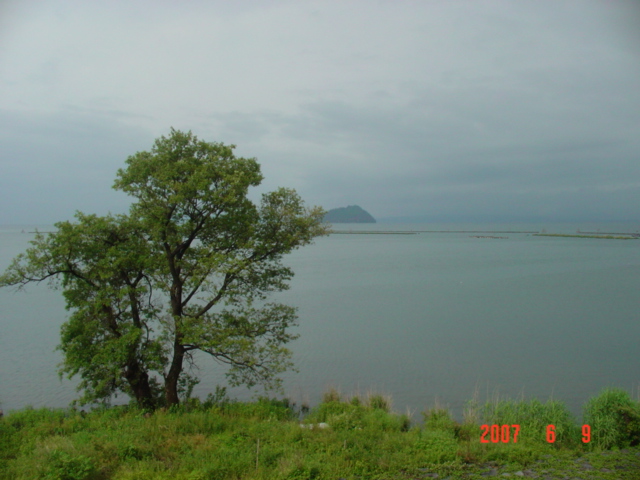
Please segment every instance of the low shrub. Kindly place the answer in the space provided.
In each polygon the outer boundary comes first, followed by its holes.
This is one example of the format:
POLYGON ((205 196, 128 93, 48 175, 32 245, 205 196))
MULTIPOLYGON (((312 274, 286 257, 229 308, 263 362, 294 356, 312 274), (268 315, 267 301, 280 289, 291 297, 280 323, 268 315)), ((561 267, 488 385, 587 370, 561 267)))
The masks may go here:
POLYGON ((292 420, 299 416, 287 398, 280 400, 263 397, 256 402, 246 403, 233 401, 225 403, 219 407, 219 411, 225 415, 262 420, 272 420, 277 421, 292 420))
POLYGON ((428 430, 426 429, 421 432, 419 437, 415 444, 414 448, 423 461, 433 464, 438 464, 448 462, 452 462, 458 460, 458 443, 453 433, 441 430, 428 430))
POLYGON ((454 420, 449 410, 441 407, 436 407, 428 409, 422 413, 424 422, 424 429, 432 431, 442 431, 451 433, 458 441, 467 442, 479 439, 479 429, 478 425, 466 421, 461 424, 454 420))
POLYGON ((367 402, 367 406, 371 409, 377 410, 381 410, 384 412, 389 413, 391 410, 391 401, 390 397, 382 395, 376 394, 372 394, 368 396, 367 402))
POLYGON ((590 425, 592 448, 600 449, 623 448, 640 444, 640 404, 630 398, 629 393, 621 389, 606 389, 598 395, 590 399, 584 407, 584 423, 590 425))
POLYGON ((341 402, 341 396, 339 392, 334 388, 331 388, 323 394, 322 404, 323 403, 337 403, 341 402))
POLYGON ((305 423, 328 423, 333 430, 350 430, 369 429, 373 431, 407 431, 410 426, 410 419, 405 415, 399 415, 388 412, 390 402, 381 396, 371 396, 365 406, 360 400, 354 401, 355 396, 349 401, 338 401, 332 400, 322 403, 315 408, 311 412, 305 419, 305 423))
POLYGON ((54 480, 84 480, 92 478, 95 471, 95 465, 92 459, 83 455, 73 455, 64 451, 54 451, 48 456, 44 471, 44 478, 54 480))
POLYGON ((424 422, 424 428, 427 430, 436 430, 448 432, 454 432, 458 424, 452 417, 450 412, 448 409, 437 407, 428 409, 422 413, 424 422))
POLYGON ((63 421, 63 420, 71 415, 75 415, 76 412, 59 409, 40 408, 36 409, 29 406, 25 408, 26 409, 11 412, 6 418, 6 422, 13 427, 19 430, 24 428, 28 428, 36 426, 51 425, 51 424, 60 425, 63 421))

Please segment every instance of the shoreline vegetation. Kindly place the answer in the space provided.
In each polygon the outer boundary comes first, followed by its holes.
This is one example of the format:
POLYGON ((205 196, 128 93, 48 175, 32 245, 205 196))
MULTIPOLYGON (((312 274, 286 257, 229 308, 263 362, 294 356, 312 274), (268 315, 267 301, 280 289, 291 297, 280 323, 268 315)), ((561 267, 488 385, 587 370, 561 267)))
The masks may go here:
POLYGON ((640 403, 622 389, 606 389, 584 404, 584 423, 589 425, 588 431, 574 419, 562 401, 494 400, 481 404, 476 400, 468 402, 462 422, 456 421, 449 410, 437 405, 422 412, 422 424, 412 424, 408 416, 392 412, 390 397, 376 394, 344 396, 335 390, 326 392, 321 403, 313 409, 284 400, 262 398, 250 403, 229 400, 223 387, 204 401, 192 398, 173 408, 147 411, 132 407, 100 407, 87 412, 70 409, 27 408, 10 412, 0 419, 0 476, 4 479, 140 480, 153 479, 203 480, 210 479, 426 479, 481 479, 487 476, 562 479, 637 479, 640 468, 640 403))

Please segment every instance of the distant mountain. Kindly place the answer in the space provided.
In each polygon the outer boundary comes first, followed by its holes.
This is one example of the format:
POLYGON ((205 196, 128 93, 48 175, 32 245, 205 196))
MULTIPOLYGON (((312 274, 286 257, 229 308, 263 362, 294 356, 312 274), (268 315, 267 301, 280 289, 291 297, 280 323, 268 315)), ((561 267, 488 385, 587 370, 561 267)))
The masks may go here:
POLYGON ((329 210, 325 216, 323 221, 330 223, 376 223, 376 221, 370 214, 360 207, 356 205, 353 205, 329 210))

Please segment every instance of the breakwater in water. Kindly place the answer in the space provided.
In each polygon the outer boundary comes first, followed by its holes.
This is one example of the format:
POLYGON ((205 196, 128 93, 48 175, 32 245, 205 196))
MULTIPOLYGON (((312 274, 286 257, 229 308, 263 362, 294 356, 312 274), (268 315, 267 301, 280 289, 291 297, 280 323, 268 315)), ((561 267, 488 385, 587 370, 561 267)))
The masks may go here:
POLYGON ((489 234, 533 234, 538 233, 538 230, 533 231, 513 230, 501 230, 497 231, 493 230, 420 230, 417 232, 426 233, 465 233, 482 234, 480 233, 489 234))
POLYGON ((414 235, 418 233, 414 231, 350 231, 332 230, 329 234, 363 234, 386 235, 414 235))
POLYGON ((485 239, 508 239, 509 237, 504 236, 484 235, 471 235, 468 237, 472 238, 485 239))
POLYGON ((627 234, 615 235, 597 234, 593 235, 577 234, 557 234, 539 233, 533 235, 537 236, 556 237, 579 238, 585 238, 608 239, 617 239, 621 240, 636 239, 640 237, 636 234, 627 234))
MULTIPOLYGON (((454 233, 477 234, 537 234, 539 231, 491 231, 469 230, 422 230, 400 231, 394 231, 390 230, 384 231, 376 231, 332 230, 331 229, 330 234, 385 234, 408 235, 412 235, 422 233, 445 233, 449 234, 454 233)), ((487 238, 507 238, 505 237, 484 237, 487 238)), ((482 236, 477 238, 483 238, 482 236)))

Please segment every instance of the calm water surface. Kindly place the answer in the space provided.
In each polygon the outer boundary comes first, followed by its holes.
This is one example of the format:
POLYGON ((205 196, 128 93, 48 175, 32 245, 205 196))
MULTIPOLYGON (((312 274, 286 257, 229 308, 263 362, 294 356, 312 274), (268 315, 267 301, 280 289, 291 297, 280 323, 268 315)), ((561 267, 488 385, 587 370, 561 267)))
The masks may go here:
MULTIPOLYGON (((374 392, 391 394, 395 410, 418 412, 437 401, 458 413, 476 391, 480 400, 498 396, 564 400, 577 416, 584 401, 606 386, 619 386, 635 393, 640 385, 640 360, 637 353, 640 336, 640 240, 614 240, 538 237, 524 233, 493 234, 507 239, 472 238, 475 233, 421 233, 414 235, 330 235, 290 255, 286 262, 297 272, 289 291, 278 294, 275 299, 299 307, 299 339, 291 344, 298 372, 285 375, 284 392, 295 401, 315 404, 327 388, 336 387, 346 394, 374 392)), ((60 407, 75 399, 74 381, 57 379, 59 329, 67 314, 61 292, 50 290, 44 285, 33 285, 24 292, 0 291, 0 405, 6 410, 26 405, 60 407)), ((340 230, 540 230, 541 225, 335 225, 340 230)), ((25 249, 33 235, 19 233, 24 227, 0 229, 0 269, 4 270, 14 256, 25 249)), ((200 363, 201 382, 195 393, 203 397, 225 381, 223 368, 204 356, 200 363)), ((546 225, 548 232, 574 234, 576 230, 637 231, 639 225, 546 225)), ((229 389, 232 395, 245 400, 253 394, 245 389, 229 389)))

